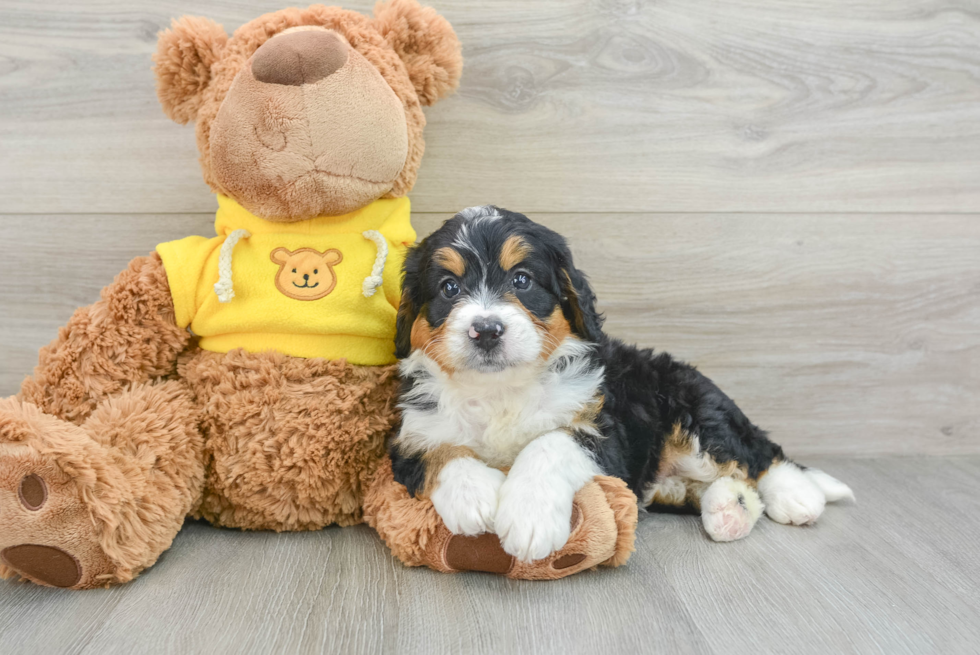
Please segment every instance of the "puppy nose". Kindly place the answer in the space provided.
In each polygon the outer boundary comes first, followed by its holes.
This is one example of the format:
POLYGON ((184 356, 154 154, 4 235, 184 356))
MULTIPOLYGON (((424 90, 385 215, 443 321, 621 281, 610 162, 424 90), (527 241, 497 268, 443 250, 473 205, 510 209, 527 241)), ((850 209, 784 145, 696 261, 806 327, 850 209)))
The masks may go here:
POLYGON ((309 274, 303 274, 304 281, 309 279, 309 274))
POLYGON ((479 348, 489 351, 499 345, 499 340, 505 329, 501 321, 495 317, 486 318, 475 321, 470 327, 468 333, 470 337, 476 344, 479 348))
POLYGON ((349 47, 337 33, 323 30, 304 30, 275 36, 260 47, 252 57, 252 72, 256 80, 268 83, 297 86, 312 83, 325 78, 337 71, 347 62, 349 47))

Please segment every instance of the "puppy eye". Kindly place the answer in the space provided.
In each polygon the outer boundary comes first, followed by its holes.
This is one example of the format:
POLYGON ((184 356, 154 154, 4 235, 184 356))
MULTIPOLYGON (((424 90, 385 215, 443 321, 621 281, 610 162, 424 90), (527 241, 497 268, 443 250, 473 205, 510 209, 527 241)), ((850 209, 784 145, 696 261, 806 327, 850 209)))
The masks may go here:
POLYGON ((296 267, 295 269, 294 267, 292 270, 292 273, 296 273, 297 271, 296 267))
POLYGON ((442 284, 441 288, 443 295, 447 298, 452 298, 460 293, 460 288, 457 282, 451 279, 447 279, 442 284))
POLYGON ((519 272, 514 275, 513 282, 514 287, 520 290, 526 289, 530 286, 531 282, 531 278, 527 273, 523 272, 519 272))
POLYGON ((318 274, 318 269, 314 269, 313 274, 318 274))

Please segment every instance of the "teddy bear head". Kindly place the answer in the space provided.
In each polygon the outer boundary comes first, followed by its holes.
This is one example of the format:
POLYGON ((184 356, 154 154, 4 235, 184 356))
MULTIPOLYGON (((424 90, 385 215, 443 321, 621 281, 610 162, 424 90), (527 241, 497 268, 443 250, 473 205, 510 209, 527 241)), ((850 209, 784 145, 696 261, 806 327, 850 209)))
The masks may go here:
POLYGON ((284 222, 354 211, 378 199, 406 195, 415 181, 424 148, 422 105, 429 105, 452 92, 458 84, 462 66, 460 44, 449 23, 431 8, 423 7, 414 0, 392 0, 375 8, 373 17, 335 7, 315 5, 305 9, 292 8, 266 14, 238 28, 230 38, 218 24, 206 18, 182 17, 160 34, 155 61, 158 95, 166 114, 179 123, 195 122, 203 176, 213 191, 232 197, 249 211, 268 220, 284 222))

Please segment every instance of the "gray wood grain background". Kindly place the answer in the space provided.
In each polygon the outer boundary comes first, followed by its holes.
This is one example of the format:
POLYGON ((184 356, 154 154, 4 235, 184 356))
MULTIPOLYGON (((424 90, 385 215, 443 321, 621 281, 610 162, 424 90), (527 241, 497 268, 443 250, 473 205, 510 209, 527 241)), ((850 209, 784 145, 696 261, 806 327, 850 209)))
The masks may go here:
MULTIPOLYGON (((412 199, 420 234, 462 207, 489 202, 527 213, 569 235, 581 265, 594 279, 612 333, 695 361, 794 454, 977 453, 980 441, 980 4, 962 1, 729 0, 725 1, 554 0, 473 2, 441 0, 435 6, 453 22, 464 44, 466 68, 459 94, 428 110, 427 155, 412 199)), ((200 178, 192 129, 169 123, 157 104, 149 65, 157 31, 183 12, 209 15, 231 29, 282 4, 277 2, 1 1, 0 12, 0 394, 11 394, 74 307, 91 302, 129 259, 168 239, 209 231, 215 201, 200 178)), ((367 11, 371 3, 354 1, 349 7, 367 11)))

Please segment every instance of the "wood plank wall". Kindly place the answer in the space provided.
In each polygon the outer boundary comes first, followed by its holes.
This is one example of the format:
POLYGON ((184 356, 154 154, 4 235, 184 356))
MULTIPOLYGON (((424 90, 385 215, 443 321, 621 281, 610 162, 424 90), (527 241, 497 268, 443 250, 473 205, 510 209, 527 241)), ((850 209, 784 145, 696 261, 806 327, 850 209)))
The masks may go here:
MULTIPOLYGON (((523 212, 565 233, 596 286, 610 332, 695 361, 794 454, 980 453, 980 4, 967 0, 705 0, 486 0, 429 0, 454 24, 464 44, 465 72, 459 94, 428 110, 427 153, 412 199, 420 234, 462 207, 490 202, 523 212)), ((221 0, 148 2, 3 0, 0 14, 0 395, 14 393, 44 345, 79 305, 90 303, 129 259, 168 239, 209 231, 215 201, 200 178, 192 128, 170 124, 157 105, 150 65, 156 34, 174 16, 189 13, 211 16, 230 30, 281 3, 221 0)), ((344 5, 369 12, 370 1, 344 5)))

